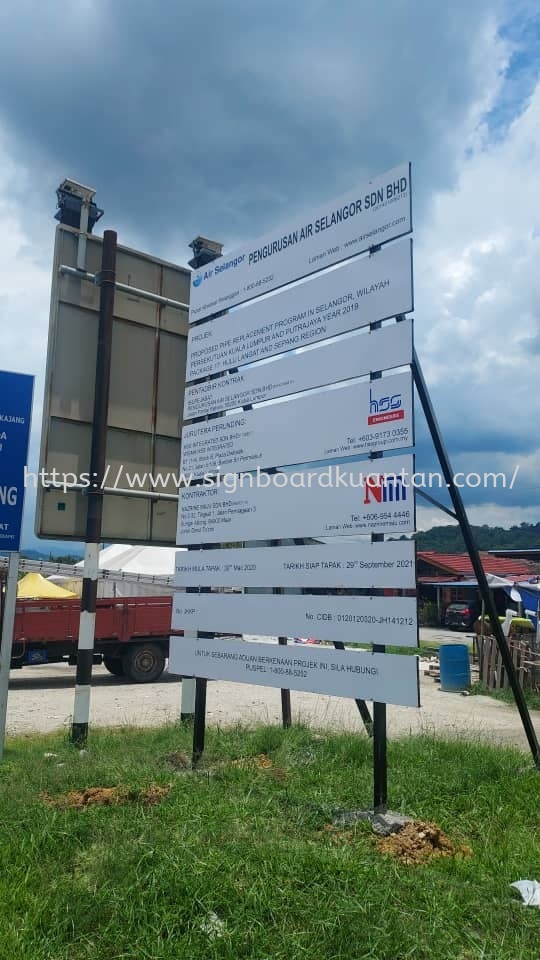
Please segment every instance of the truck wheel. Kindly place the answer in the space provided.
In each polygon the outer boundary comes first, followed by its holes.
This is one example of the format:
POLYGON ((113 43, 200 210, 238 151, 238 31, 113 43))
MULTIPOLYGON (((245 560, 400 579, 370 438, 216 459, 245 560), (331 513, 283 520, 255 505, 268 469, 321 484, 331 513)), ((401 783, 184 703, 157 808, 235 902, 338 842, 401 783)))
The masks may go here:
POLYGON ((103 656, 103 663, 106 669, 113 675, 119 677, 124 675, 124 669, 121 657, 115 657, 103 656))
POLYGON ((165 667, 165 655, 160 645, 153 643, 130 645, 124 656, 122 662, 125 675, 134 683, 155 682, 161 675, 165 667))

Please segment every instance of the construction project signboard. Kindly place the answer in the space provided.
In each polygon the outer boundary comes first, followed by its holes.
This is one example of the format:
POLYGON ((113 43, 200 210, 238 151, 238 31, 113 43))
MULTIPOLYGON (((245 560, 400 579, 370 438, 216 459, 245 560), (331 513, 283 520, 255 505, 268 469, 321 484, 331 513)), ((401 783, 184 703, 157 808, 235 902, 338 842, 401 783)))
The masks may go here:
POLYGON ((181 471, 190 481, 179 497, 177 544, 191 549, 177 555, 173 625, 186 630, 186 637, 171 639, 170 670, 182 675, 256 683, 418 706, 418 659, 340 649, 345 643, 415 648, 418 642, 416 597, 400 595, 416 586, 413 543, 372 541, 415 531, 414 418, 412 390, 413 327, 405 315, 413 309, 411 228, 410 166, 405 164, 277 231, 195 271, 192 277, 181 471), (284 637, 309 636, 340 648, 321 647, 312 659, 283 644, 284 637), (283 638, 279 647, 228 639, 224 636, 262 635, 283 638), (297 545, 268 545, 293 539, 297 545), (248 541, 250 547, 230 547, 248 541))

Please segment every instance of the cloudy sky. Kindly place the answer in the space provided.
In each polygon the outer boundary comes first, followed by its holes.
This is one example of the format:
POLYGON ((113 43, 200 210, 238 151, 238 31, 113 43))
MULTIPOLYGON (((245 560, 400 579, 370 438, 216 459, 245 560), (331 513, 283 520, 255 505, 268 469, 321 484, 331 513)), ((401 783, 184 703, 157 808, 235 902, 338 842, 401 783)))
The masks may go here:
MULTIPOLYGON (((455 470, 519 470, 513 490, 464 490, 472 521, 504 525, 539 520, 537 475, 540 470, 538 371, 540 357, 540 17, 534 0, 455 0, 451 5, 425 0, 295 0, 208 2, 100 0, 3 0, 0 19, 0 367, 36 375, 36 396, 30 468, 37 468, 57 186, 67 176, 96 188, 98 204, 106 211, 96 230, 117 229, 120 242, 185 265, 191 253, 187 244, 198 233, 222 240, 226 251, 404 161, 412 161, 415 256, 415 341, 455 470)), ((435 465, 420 427, 417 469, 435 465)), ((24 546, 33 546, 33 501, 27 500, 24 546)), ((419 526, 448 521, 434 509, 420 509, 419 526)))

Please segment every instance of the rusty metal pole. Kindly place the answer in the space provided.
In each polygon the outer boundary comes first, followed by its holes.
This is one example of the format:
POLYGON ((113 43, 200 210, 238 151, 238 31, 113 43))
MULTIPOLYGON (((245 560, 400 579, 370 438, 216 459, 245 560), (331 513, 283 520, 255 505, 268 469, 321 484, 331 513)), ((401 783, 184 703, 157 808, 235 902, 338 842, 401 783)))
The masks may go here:
POLYGON ((417 355, 415 350, 413 357, 413 377, 453 505, 482 598, 510 685, 512 690, 534 763, 540 770, 540 746, 524 695, 519 682, 508 644, 500 623, 494 601, 474 538, 459 488, 456 484, 449 458, 435 414, 417 355))
POLYGON ((97 278, 100 288, 100 303, 90 464, 90 485, 87 496, 88 503, 85 542, 85 549, 77 658, 75 694, 71 740, 75 745, 82 746, 87 742, 88 732, 91 683, 94 651, 99 549, 102 533, 103 491, 105 476, 107 427, 112 346, 117 240, 116 232, 109 230, 104 232, 103 241, 101 271, 97 278))

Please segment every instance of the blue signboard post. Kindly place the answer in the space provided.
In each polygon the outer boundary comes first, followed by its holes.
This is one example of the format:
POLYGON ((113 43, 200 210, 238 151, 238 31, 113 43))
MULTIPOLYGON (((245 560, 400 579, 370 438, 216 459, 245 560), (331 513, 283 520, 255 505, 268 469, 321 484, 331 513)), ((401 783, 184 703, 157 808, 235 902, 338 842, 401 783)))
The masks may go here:
POLYGON ((8 686, 14 628, 22 521, 25 489, 25 469, 27 464, 34 380, 33 376, 4 371, 0 371, 0 553, 9 552, 9 561, 3 609, 0 655, 0 759, 3 755, 7 708, 8 686))
POLYGON ((34 378, 29 375, 0 371, 0 553, 19 551, 20 543, 24 497, 25 468, 27 461, 31 415, 34 378))

